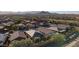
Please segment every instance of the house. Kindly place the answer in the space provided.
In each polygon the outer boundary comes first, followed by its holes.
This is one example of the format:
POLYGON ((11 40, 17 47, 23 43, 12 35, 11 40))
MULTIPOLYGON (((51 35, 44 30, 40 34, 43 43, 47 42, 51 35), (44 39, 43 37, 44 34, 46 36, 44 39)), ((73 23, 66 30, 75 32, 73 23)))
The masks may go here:
POLYGON ((70 30, 70 26, 69 25, 59 24, 57 25, 59 32, 64 32, 68 30, 69 28, 70 30))
POLYGON ((39 25, 44 27, 48 27, 49 25, 49 23, 45 21, 41 21, 43 22, 39 22, 39 25))
POLYGON ((11 21, 7 21, 9 22, 1 23, 5 26, 11 26, 9 25, 13 24, 15 23, 11 21))
POLYGON ((27 24, 31 22, 30 20, 24 20, 22 23, 26 25, 27 24))
POLYGON ((25 30, 26 28, 27 27, 23 24, 17 24, 17 29, 20 30, 25 30))
POLYGON ((36 21, 38 26, 48 27, 49 25, 49 23, 46 18, 41 18, 36 21))
POLYGON ((25 33, 28 39, 29 38, 39 37, 43 37, 43 34, 41 32, 34 30, 27 30, 29 31, 25 31, 25 33))
POLYGON ((37 24, 37 21, 32 21, 31 24, 37 24))
POLYGON ((64 30, 68 28, 70 28, 70 26, 69 25, 59 24, 56 26, 60 29, 64 29, 64 30))
POLYGON ((8 31, 4 26, 0 26, 0 33, 6 33, 8 31))
POLYGON ((44 37, 47 37, 55 33, 54 32, 54 31, 51 30, 46 28, 40 28, 36 30, 39 31, 43 33, 44 37))
POLYGON ((5 26, 0 26, 0 30, 2 30, 4 27, 5 26))
POLYGON ((27 30, 29 31, 25 31, 25 33, 28 39, 29 38, 33 37, 33 36, 35 32, 35 30, 27 30))
POLYGON ((48 27, 50 28, 46 28, 51 30, 57 32, 58 32, 58 28, 56 27, 48 27))
POLYGON ((7 39, 7 35, 3 34, 0 33, 0 46, 4 46, 4 42, 5 43, 7 39))
POLYGON ((29 23, 25 25, 27 29, 28 30, 32 28, 32 24, 30 23, 29 23))
POLYGON ((50 24, 50 27, 57 27, 57 24, 50 24))
POLYGON ((9 39, 10 41, 17 40, 25 39, 26 38, 26 34, 25 36, 24 32, 19 31, 15 31, 10 37, 9 39))
POLYGON ((39 26, 37 21, 32 21, 31 24, 32 24, 32 28, 37 28, 39 26))

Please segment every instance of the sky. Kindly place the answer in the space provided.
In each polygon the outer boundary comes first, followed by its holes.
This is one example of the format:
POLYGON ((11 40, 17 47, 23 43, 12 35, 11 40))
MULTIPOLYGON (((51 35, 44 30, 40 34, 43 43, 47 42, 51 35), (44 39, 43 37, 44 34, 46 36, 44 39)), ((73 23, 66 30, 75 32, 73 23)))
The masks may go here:
POLYGON ((79 0, 0 0, 0 11, 79 11, 79 0))

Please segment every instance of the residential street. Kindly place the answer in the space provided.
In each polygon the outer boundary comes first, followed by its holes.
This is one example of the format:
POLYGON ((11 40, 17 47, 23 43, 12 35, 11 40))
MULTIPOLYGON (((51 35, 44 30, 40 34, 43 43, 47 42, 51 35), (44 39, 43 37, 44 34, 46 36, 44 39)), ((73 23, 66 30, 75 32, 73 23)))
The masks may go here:
POLYGON ((75 40, 65 46, 66 47, 79 47, 79 38, 78 36, 75 40))

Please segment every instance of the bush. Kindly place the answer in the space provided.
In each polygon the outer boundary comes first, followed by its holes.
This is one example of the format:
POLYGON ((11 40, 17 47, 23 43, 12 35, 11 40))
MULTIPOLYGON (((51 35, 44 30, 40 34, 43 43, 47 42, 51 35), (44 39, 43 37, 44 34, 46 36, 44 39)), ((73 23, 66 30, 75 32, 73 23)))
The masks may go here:
POLYGON ((78 32, 79 32, 79 27, 75 27, 75 31, 78 32))
POLYGON ((65 36, 62 34, 56 34, 52 36, 51 36, 50 40, 54 42, 56 44, 60 45, 64 43, 65 36))
POLYGON ((41 41, 41 38, 39 37, 34 37, 33 40, 36 44, 37 43, 41 41))
POLYGON ((10 45, 12 47, 25 47, 30 46, 34 43, 33 42, 31 39, 27 39, 25 40, 18 41, 16 40, 12 41, 10 45))

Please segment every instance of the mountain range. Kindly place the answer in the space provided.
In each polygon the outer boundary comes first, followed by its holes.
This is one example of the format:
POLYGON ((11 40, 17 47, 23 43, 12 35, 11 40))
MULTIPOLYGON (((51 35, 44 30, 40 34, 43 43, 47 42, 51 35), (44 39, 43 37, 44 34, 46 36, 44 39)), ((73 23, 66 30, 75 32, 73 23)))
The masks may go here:
POLYGON ((5 14, 14 14, 12 15, 16 14, 20 14, 18 15, 23 14, 25 15, 26 14, 50 14, 54 13, 61 14, 79 14, 79 11, 29 11, 23 12, 19 12, 7 11, 0 11, 0 15, 5 14))

